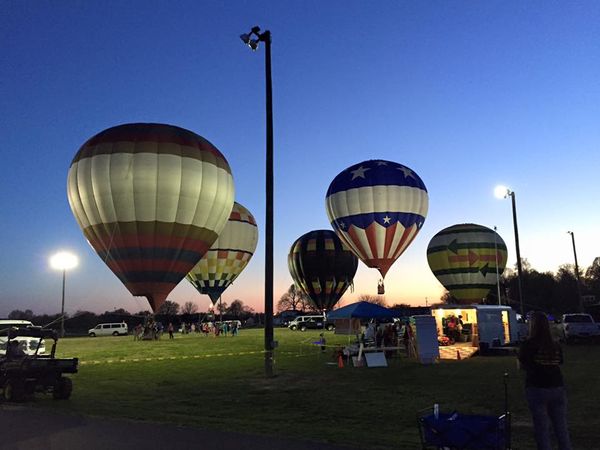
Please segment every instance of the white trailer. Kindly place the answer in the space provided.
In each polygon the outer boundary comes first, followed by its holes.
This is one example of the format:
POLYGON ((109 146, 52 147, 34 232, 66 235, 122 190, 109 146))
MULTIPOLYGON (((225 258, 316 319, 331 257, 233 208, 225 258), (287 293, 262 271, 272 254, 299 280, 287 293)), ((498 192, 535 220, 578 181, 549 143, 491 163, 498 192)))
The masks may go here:
MULTIPOLYGON (((474 346, 490 348, 499 347, 509 344, 515 344, 520 340, 519 329, 516 312, 511 307, 494 305, 443 305, 432 309, 432 314, 436 320, 438 335, 445 335, 449 333, 446 325, 453 315, 456 319, 460 316, 463 324, 459 339, 454 340, 465 342, 469 342, 474 346)), ((454 338, 457 336, 448 336, 454 338)))

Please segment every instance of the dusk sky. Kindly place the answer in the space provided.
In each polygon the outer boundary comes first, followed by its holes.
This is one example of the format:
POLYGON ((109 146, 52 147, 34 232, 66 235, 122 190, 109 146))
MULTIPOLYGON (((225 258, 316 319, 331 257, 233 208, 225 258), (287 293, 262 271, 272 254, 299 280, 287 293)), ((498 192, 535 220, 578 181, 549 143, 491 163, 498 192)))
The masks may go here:
MULTIPOLYGON (((66 311, 88 310, 98 312, 122 307, 134 313, 149 308, 145 298, 134 298, 88 245, 69 208, 66 191, 67 173, 73 156, 85 141, 105 128, 129 122, 160 122, 184 127, 210 140, 226 156, 233 173, 237 201, 253 212, 259 227, 258 249, 247 268, 223 295, 224 303, 238 298, 258 311, 263 310, 264 236, 265 96, 264 47, 253 53, 238 37, 255 25, 272 32, 275 166, 275 303, 292 282, 287 266, 287 253, 294 240, 310 230, 330 228, 325 210, 325 193, 336 174, 365 159, 384 159, 407 165, 419 175, 429 190, 429 212, 421 232, 386 276, 387 304, 436 302, 444 291, 427 266, 426 249, 431 237, 449 225, 470 222, 497 228, 509 248, 508 267, 516 263, 510 199, 497 200, 492 193, 497 183, 509 186, 516 194, 521 254, 538 271, 556 271, 561 264, 574 262, 569 229, 575 233, 579 263, 585 270, 600 253, 600 182, 600 2, 590 1, 262 1, 1 1, 0 5, 0 122, 2 169, 0 184, 2 231, 0 235, 0 318, 17 309, 53 314, 60 311, 61 274, 49 267, 49 257, 60 249, 77 253, 81 264, 67 274, 66 311)), ((379 272, 360 263, 353 292, 341 299, 346 305, 363 293, 375 295, 379 272)), ((210 301, 183 279, 168 298, 181 304, 192 300, 205 312, 210 301)))

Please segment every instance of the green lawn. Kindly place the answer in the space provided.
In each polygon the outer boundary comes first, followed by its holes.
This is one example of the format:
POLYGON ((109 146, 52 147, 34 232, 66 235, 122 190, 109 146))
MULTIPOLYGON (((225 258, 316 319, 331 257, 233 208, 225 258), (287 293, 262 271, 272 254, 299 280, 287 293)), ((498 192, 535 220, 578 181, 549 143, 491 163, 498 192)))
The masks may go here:
MULTIPOLYGON (((491 415, 503 411, 503 372, 509 372, 509 407, 513 415, 513 449, 533 448, 529 414, 524 401, 522 375, 517 370, 514 357, 477 357, 461 361, 449 361, 427 366, 402 358, 393 359, 388 368, 338 368, 331 348, 324 354, 312 342, 318 339, 318 332, 293 332, 286 329, 275 329, 275 338, 280 342, 276 354, 276 378, 264 378, 263 331, 242 329, 238 337, 205 337, 198 335, 178 335, 172 340, 134 342, 131 337, 81 338, 64 339, 59 344, 58 355, 80 357, 80 372, 73 376, 75 390, 69 401, 55 401, 49 396, 37 395, 36 406, 93 415, 173 423, 191 426, 315 440, 374 448, 418 448, 419 438, 415 413, 438 402, 443 411, 456 409, 460 412, 491 415)), ((563 370, 569 390, 569 422, 575 448, 583 449, 598 448, 597 437, 600 424, 596 403, 600 396, 597 380, 600 372, 600 346, 578 346, 565 347, 566 363, 563 370)), ((347 338, 327 332, 328 345, 347 342, 347 338)))

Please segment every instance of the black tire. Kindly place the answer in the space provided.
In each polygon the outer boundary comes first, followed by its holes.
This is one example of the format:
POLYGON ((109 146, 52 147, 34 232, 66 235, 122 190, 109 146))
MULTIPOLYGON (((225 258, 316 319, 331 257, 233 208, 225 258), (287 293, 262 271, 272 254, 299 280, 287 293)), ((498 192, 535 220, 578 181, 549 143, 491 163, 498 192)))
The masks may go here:
POLYGON ((300 330, 301 332, 305 332, 307 329, 308 328, 304 325, 302 325, 301 327, 300 325, 300 330))
POLYGON ((96 337, 96 334, 94 332, 90 332, 92 333, 89 333, 89 337, 96 337))
POLYGON ((57 380, 57 381, 54 387, 53 394, 54 399, 67 399, 71 396, 72 390, 72 381, 70 378, 62 377, 57 380))
POLYGON ((327 330, 329 331, 333 331, 335 328, 335 326, 331 324, 328 324, 326 327, 327 330))
POLYGON ((111 334, 114 336, 119 336, 119 333, 116 331, 111 334))
POLYGON ((19 381, 10 379, 6 381, 3 390, 3 398, 7 401, 18 402, 22 401, 25 397, 25 387, 23 383, 19 381))
POLYGON ((296 331, 297 330, 297 326, 293 325, 295 326, 291 326, 290 328, 292 331, 296 331))

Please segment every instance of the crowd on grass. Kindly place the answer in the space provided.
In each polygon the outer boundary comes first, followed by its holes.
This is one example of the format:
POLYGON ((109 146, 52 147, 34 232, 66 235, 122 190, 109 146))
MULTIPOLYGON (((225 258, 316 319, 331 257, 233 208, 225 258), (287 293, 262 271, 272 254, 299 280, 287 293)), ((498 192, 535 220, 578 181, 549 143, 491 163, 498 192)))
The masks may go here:
MULTIPOLYGON (((183 322, 178 331, 182 334, 196 334, 204 336, 237 336, 239 332, 240 322, 236 320, 228 320, 230 321, 216 322, 209 321, 196 323, 188 322, 183 322)), ((143 324, 138 324, 133 331, 134 340, 160 340, 165 330, 164 325, 160 322, 153 319, 149 319, 143 324)), ((166 330, 170 339, 174 339, 175 328, 172 322, 167 325, 166 330)))

